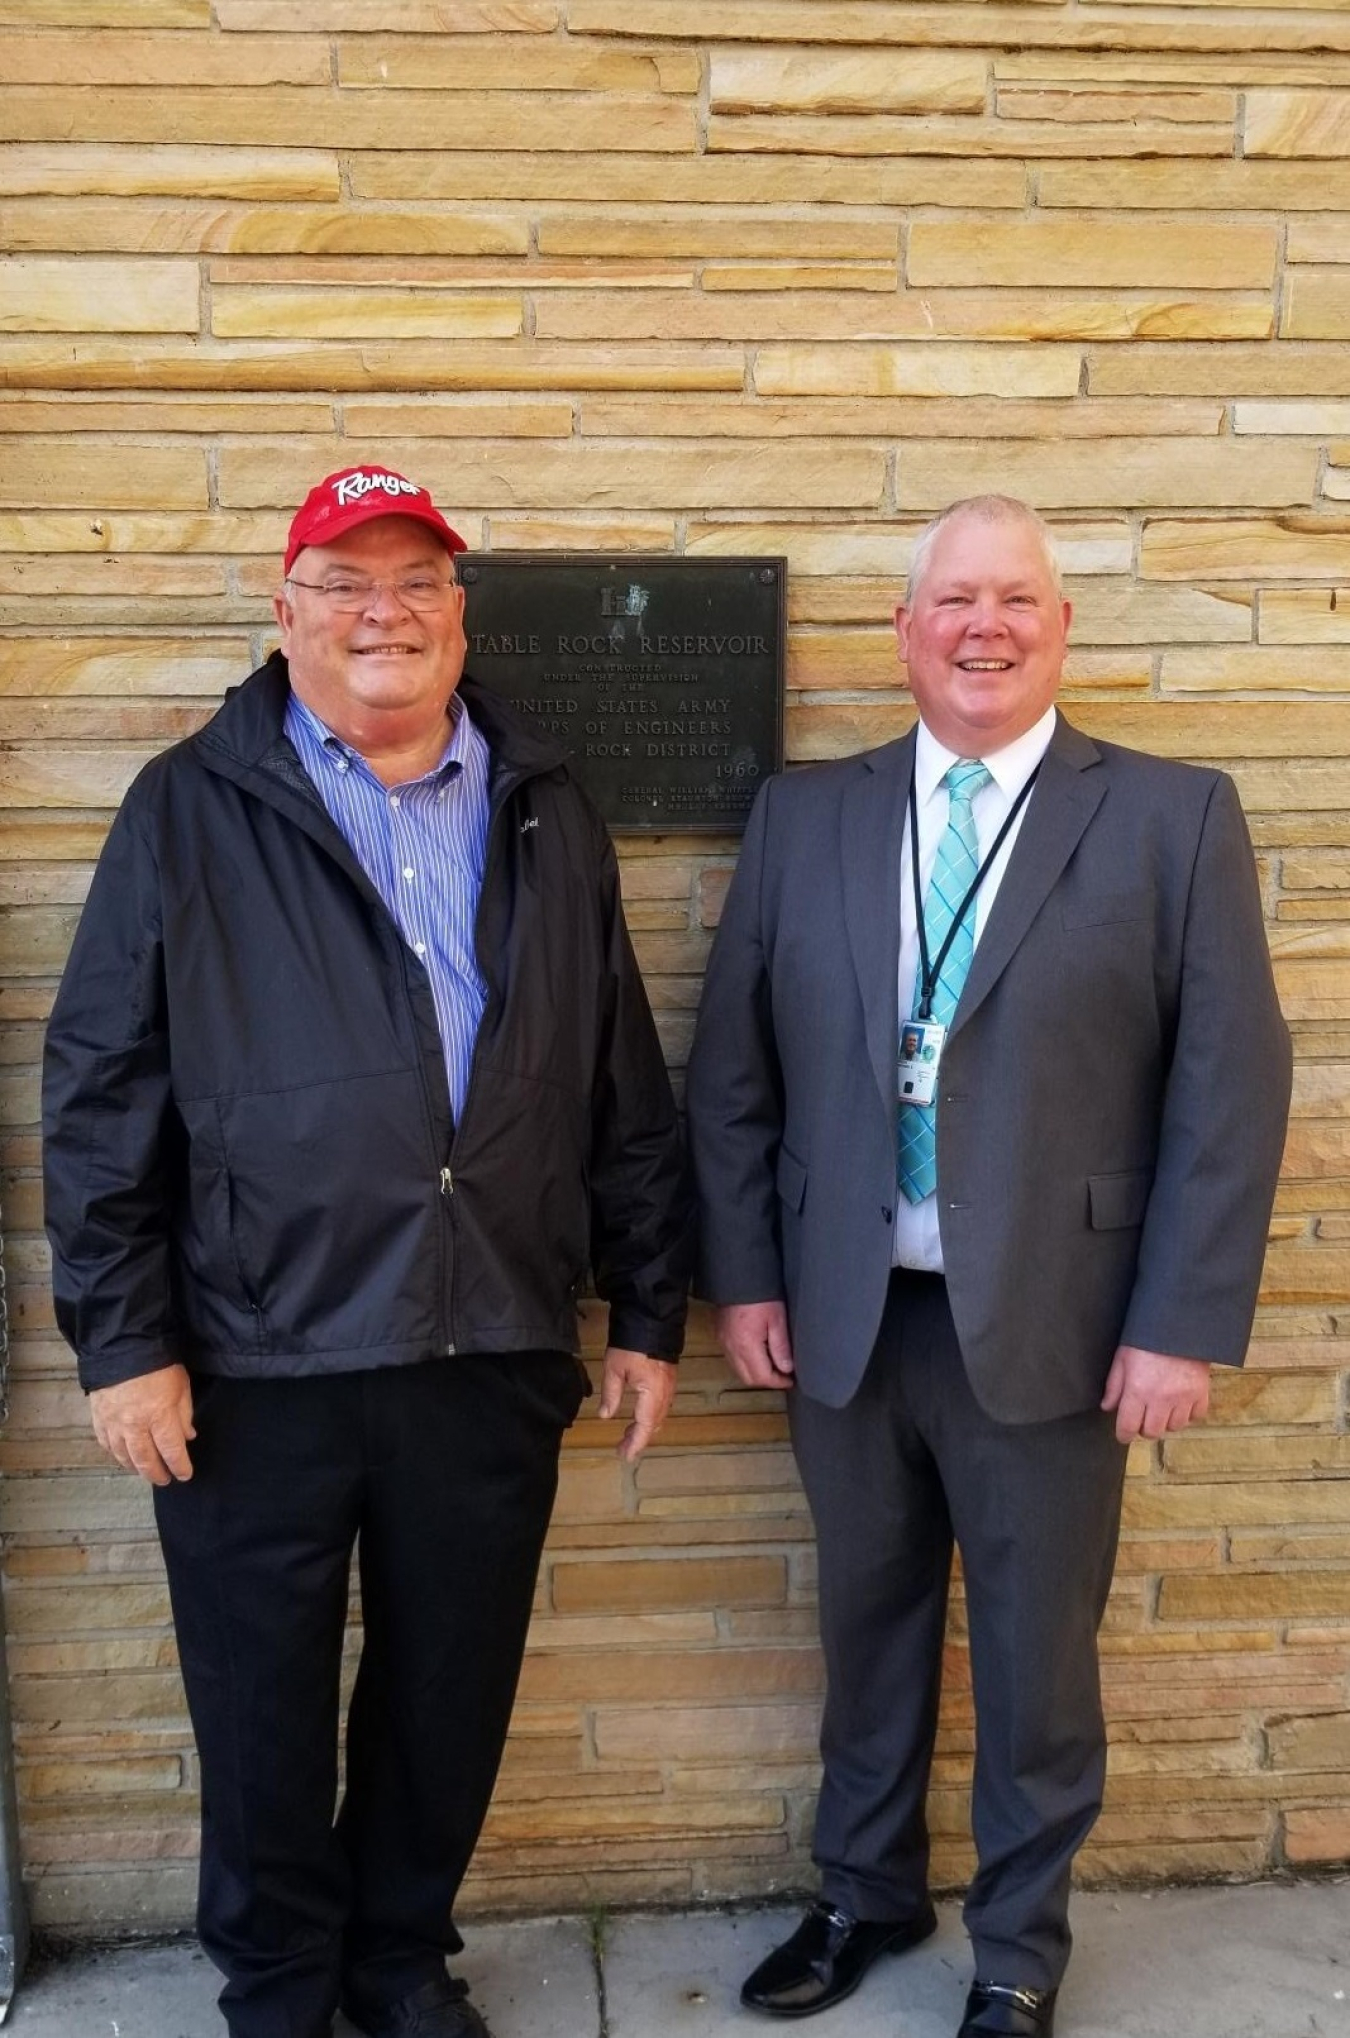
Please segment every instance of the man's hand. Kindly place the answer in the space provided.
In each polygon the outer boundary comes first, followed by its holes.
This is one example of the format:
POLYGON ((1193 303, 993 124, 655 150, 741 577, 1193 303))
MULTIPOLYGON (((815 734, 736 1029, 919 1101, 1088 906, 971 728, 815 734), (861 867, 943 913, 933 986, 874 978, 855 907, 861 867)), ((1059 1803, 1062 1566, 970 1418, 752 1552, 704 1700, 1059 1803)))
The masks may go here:
POLYGON ((795 1371, 785 1302, 778 1300, 728 1305, 715 1310, 715 1328, 725 1356, 742 1382, 749 1387, 786 1389, 794 1384, 795 1371))
POLYGON ((598 1416, 608 1420, 618 1413, 627 1387, 633 1389, 635 1411, 617 1447, 620 1458, 635 1462, 657 1434, 668 1413, 676 1389, 677 1369, 673 1363, 630 1350, 611 1346, 605 1352, 598 1416))
POLYGON ((91 1393, 89 1399, 93 1425, 98 1442, 127 1470, 134 1471, 158 1487, 193 1477, 193 1468, 186 1444, 195 1437, 190 1381, 183 1365, 174 1364, 91 1393))
POLYGON ((1203 1419, 1209 1410, 1209 1362, 1157 1353, 1122 1345, 1117 1351, 1108 1375, 1101 1408, 1116 1413, 1116 1436, 1125 1444, 1143 1437, 1152 1439, 1184 1429, 1191 1421, 1203 1419))

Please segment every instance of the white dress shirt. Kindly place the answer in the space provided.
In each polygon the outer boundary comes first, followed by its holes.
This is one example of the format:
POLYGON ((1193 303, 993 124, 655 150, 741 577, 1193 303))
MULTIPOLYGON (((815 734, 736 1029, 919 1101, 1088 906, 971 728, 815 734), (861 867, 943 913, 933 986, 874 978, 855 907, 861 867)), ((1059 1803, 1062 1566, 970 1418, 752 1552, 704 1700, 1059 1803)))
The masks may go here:
MULTIPOLYGON (((982 756, 992 780, 977 792, 971 805, 982 863, 1021 790, 1043 757, 1054 731, 1057 710, 1052 706, 1028 731, 1003 748, 982 756)), ((917 805, 921 890, 925 895, 938 847, 948 819, 949 795, 941 780, 959 755, 940 744, 922 721, 918 724, 913 781, 917 805)), ((892 1264, 939 1274, 943 1271, 936 1193, 912 1205, 897 1187, 892 1264)), ((898 1014, 901 1024, 912 1015, 920 956, 913 886, 910 823, 906 809, 900 865, 900 945, 898 979, 898 1014)), ((974 941, 978 945, 1031 799, 1035 797, 1034 789, 1019 811, 976 895, 974 941)))

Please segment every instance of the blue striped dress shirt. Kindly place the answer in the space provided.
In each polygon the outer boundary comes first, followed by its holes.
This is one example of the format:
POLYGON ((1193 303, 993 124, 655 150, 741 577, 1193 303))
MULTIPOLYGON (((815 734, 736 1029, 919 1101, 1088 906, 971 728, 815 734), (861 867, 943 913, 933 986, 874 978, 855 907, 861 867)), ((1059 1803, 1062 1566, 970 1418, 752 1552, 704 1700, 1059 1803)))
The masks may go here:
POLYGON ((474 927, 484 868, 489 808, 489 748, 461 701, 452 701, 452 733, 439 765, 420 778, 386 788, 358 753, 346 745, 292 691, 287 708, 284 729, 330 815, 383 900, 408 943, 428 971, 444 1052, 455 1119, 463 1110, 474 1046, 487 991, 474 952, 474 927))

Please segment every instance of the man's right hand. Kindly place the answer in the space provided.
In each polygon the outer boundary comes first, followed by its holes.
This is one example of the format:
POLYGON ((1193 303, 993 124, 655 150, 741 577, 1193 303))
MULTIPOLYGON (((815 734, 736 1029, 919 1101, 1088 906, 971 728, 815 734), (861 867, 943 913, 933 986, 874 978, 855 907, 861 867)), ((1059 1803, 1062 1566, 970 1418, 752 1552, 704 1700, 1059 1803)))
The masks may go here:
POLYGON ((795 1372, 785 1303, 780 1300, 722 1306, 715 1311, 715 1328, 724 1353, 740 1380, 749 1387, 786 1389, 793 1385, 795 1372))
POLYGON ((187 1446, 196 1435, 189 1378, 182 1364, 174 1364, 94 1392, 89 1397, 94 1431, 99 1442, 125 1470, 134 1471, 158 1487, 193 1477, 193 1469, 187 1446))

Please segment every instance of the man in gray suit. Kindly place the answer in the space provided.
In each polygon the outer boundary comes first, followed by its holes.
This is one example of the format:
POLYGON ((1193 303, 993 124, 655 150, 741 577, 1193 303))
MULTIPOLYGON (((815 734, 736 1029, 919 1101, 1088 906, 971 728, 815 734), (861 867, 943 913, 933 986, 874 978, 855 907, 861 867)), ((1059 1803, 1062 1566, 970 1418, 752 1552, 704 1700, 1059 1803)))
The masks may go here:
POLYGON ((897 627, 920 727, 877 751, 770 781, 758 798, 714 948, 688 1078, 691 1135, 704 1213, 702 1278, 728 1358, 744 1384, 787 1389, 792 1441, 817 1531, 827 1689, 815 1847, 822 1896, 744 1986, 742 2001, 775 2016, 805 2016, 847 1996, 882 1951, 903 1952, 933 1931, 925 1813, 953 1545, 963 1558, 977 1727, 973 1822, 979 1864, 964 1905, 976 1966, 959 2038, 1049 2038, 1069 1946, 1070 1867, 1100 1808, 1106 1759, 1095 1639, 1114 1563, 1127 1444, 1176 1432, 1207 1411, 1209 1366, 1244 1360, 1288 1110, 1289 1042, 1273 990, 1251 848, 1233 786, 1226 776, 1088 740, 1054 709, 1070 619, 1046 527, 1025 503, 989 496, 953 505, 920 537, 897 627))

